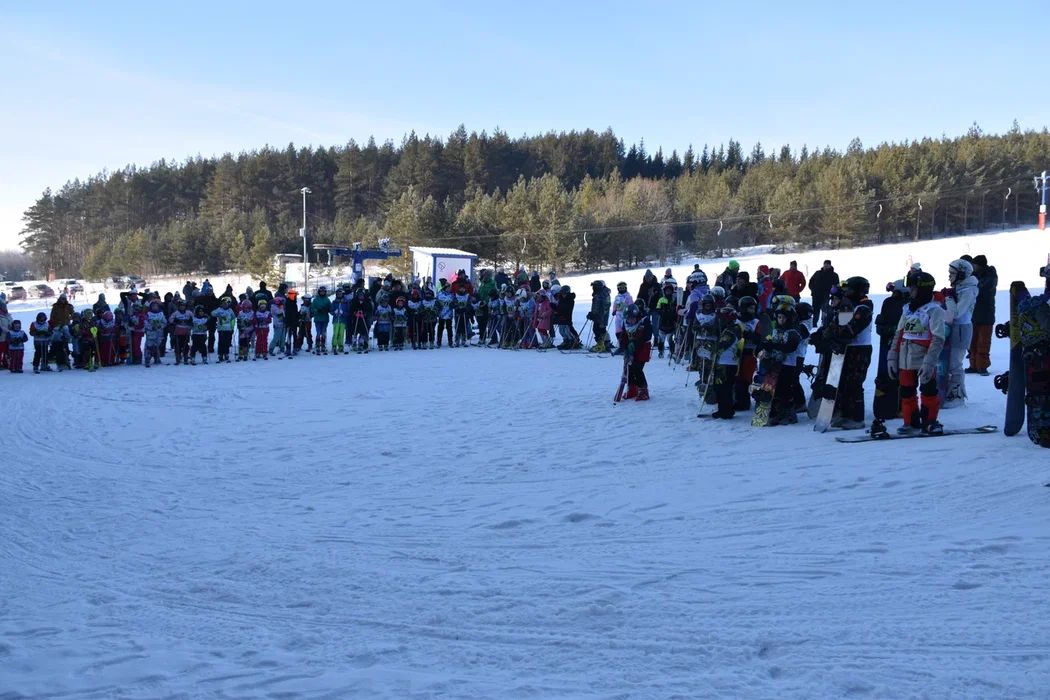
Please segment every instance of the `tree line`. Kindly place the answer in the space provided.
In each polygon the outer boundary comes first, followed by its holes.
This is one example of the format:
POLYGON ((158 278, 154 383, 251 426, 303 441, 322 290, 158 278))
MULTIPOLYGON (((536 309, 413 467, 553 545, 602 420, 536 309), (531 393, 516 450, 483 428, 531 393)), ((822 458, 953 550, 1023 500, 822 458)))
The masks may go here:
POLYGON ((845 151, 783 148, 767 154, 759 143, 747 154, 735 140, 711 149, 648 153, 643 142, 628 147, 611 130, 556 133, 512 138, 502 131, 469 133, 462 126, 446 138, 408 134, 400 144, 352 141, 341 147, 264 149, 173 163, 164 160, 69 182, 56 192, 47 190, 25 213, 22 246, 42 271, 93 278, 122 273, 212 273, 230 269, 261 273, 271 267, 274 253, 301 251, 301 187, 307 187, 308 242, 369 245, 386 236, 397 246, 430 245, 468 249, 487 261, 543 267, 622 265, 649 258, 667 258, 687 252, 704 254, 754 244, 846 247, 1034 221, 1039 203, 1030 178, 1050 165, 1050 132, 1022 130, 1016 125, 1004 135, 988 135, 974 125, 966 135, 865 147, 855 139, 845 151))

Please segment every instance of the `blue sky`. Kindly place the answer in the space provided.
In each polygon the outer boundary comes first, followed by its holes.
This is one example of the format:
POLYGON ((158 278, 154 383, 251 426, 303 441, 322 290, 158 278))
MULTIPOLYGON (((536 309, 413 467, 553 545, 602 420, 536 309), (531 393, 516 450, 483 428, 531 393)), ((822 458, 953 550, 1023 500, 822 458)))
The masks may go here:
POLYGON ((865 143, 964 133, 975 120, 988 132, 1005 132, 1016 118, 1023 128, 1043 128, 1050 119, 1050 98, 1032 69, 1040 60, 1039 28, 1050 24, 1050 9, 1045 2, 951 3, 742 2, 314 3, 220 2, 50 2, 45 5, 0 0, 0 249, 17 246, 22 213, 46 187, 132 163, 245 150, 267 144, 341 144, 350 139, 400 139, 408 130, 446 135, 462 122, 470 130, 501 128, 512 134, 611 127, 628 142, 644 138, 650 151, 679 149, 736 138, 748 149, 760 140, 768 151, 782 144, 845 147, 855 135, 865 143))

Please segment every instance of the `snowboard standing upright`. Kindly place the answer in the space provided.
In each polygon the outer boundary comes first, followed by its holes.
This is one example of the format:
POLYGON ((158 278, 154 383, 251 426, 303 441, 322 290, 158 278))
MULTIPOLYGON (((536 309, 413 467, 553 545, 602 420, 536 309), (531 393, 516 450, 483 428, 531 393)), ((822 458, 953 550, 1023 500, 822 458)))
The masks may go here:
MULTIPOLYGON (((834 414, 838 394, 838 390, 846 353, 832 353, 827 372, 820 393, 821 400, 815 417, 814 432, 827 432, 834 414)), ((845 325, 853 316, 853 309, 839 312, 839 323, 845 325)))
MULTIPOLYGON (((1050 284, 1042 294, 1018 302, 1018 326, 1024 366, 1027 434, 1032 442, 1043 447, 1050 447, 1050 284)), ((1050 261, 1040 272, 1050 280, 1050 261)))
POLYGON ((776 363, 764 370, 761 383, 755 392, 756 405, 752 419, 752 427, 765 427, 769 425, 774 397, 782 364, 776 363))
POLYGON ((1022 281, 1014 281, 1010 287, 1010 319, 1005 328, 1001 324, 997 329, 997 336, 1010 338, 1010 355, 1008 372, 995 378, 996 386, 1004 386, 1004 391, 1007 395, 1006 410, 1003 432, 1008 436, 1016 435, 1024 425, 1025 417, 1026 374, 1022 348, 1018 309, 1021 302, 1029 298, 1030 294, 1022 281))

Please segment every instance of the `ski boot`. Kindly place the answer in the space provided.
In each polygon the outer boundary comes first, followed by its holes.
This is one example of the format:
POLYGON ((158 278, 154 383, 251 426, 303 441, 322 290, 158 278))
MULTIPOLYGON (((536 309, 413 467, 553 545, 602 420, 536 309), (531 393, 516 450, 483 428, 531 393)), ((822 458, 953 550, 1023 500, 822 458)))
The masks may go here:
POLYGON ((872 422, 869 433, 872 438, 877 439, 885 439, 889 437, 889 433, 883 420, 875 418, 872 422))
POLYGON ((922 432, 927 435, 934 436, 944 435, 944 427, 939 421, 934 420, 922 426, 922 432))

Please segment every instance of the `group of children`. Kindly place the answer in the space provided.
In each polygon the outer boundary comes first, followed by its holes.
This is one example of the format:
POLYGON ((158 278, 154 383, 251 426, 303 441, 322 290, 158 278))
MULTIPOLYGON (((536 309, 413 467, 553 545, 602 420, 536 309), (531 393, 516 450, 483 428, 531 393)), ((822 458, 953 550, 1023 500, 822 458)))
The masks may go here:
MULTIPOLYGON (((879 317, 874 320, 867 279, 855 276, 833 286, 821 304, 819 325, 814 328, 815 308, 789 292, 774 270, 761 265, 755 282, 732 261, 712 287, 697 265, 681 289, 668 268, 660 281, 648 270, 635 299, 621 281, 614 296, 601 280, 592 282, 592 299, 586 322, 593 324, 591 352, 623 355, 627 398, 648 399, 644 367, 653 349, 696 372, 702 402, 716 407, 711 416, 722 420, 751 409, 770 370, 777 370, 768 424, 794 423, 808 405, 799 377, 805 372, 814 380, 809 409, 822 398, 832 355, 844 355, 832 426, 847 429, 865 428, 864 384, 872 357, 873 321, 883 339, 879 360, 879 390, 899 395, 891 417, 902 415, 908 428, 939 430, 938 357, 948 333, 944 312, 958 325, 971 307, 972 265, 961 259, 950 266, 951 287, 935 294, 933 277, 916 266, 906 278, 895 283, 879 317), (804 364, 809 345, 822 355, 816 368, 804 364)), ((21 373, 26 345, 33 343, 33 372, 127 364, 156 365, 171 349, 177 365, 206 364, 217 349, 217 362, 293 357, 303 349, 315 354, 367 352, 374 342, 379 351, 469 346, 476 332, 478 346, 543 349, 553 347, 556 329, 561 337, 560 350, 581 348, 581 338, 572 321, 576 295, 551 274, 547 280, 512 281, 497 288, 491 275, 483 270, 477 289, 461 270, 452 281, 439 280, 437 289, 413 283, 407 288, 391 275, 367 289, 363 281, 338 285, 331 297, 323 286, 311 298, 283 285, 272 295, 263 283, 235 297, 231 288, 216 298, 208 283, 188 300, 175 295, 125 292, 113 309, 102 294, 92 308, 77 313, 64 295, 24 330, 0 302, 0 365, 21 373)))

